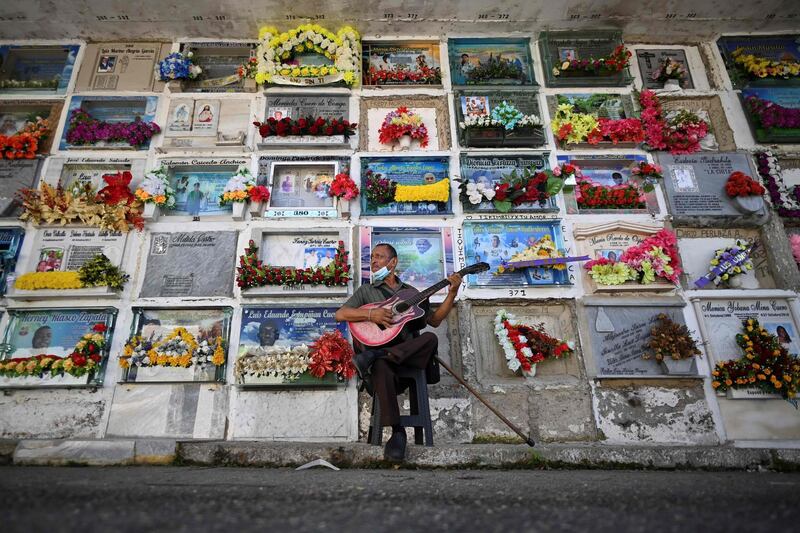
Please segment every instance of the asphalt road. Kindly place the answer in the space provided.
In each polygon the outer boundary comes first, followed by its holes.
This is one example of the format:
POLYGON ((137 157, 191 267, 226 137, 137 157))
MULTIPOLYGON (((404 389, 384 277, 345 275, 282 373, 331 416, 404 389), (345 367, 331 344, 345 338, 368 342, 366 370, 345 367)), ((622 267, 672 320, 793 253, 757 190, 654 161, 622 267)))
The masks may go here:
POLYGON ((627 531, 780 532, 800 529, 800 474, 602 471, 469 471, 353 470, 336 472, 318 469, 300 472, 284 469, 165 467, 64 468, 2 467, 0 471, 0 528, 4 532, 80 532, 207 531, 327 531, 403 532, 410 531, 571 531, 614 532, 627 531))

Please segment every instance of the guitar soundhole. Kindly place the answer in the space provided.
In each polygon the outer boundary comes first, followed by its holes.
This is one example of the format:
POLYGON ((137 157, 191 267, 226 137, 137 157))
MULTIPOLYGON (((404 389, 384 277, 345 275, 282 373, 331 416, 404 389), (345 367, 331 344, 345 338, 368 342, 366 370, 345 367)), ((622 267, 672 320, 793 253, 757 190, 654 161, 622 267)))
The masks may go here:
POLYGON ((404 302, 399 302, 395 307, 395 312, 398 313, 402 313, 408 310, 409 309, 409 305, 404 302))

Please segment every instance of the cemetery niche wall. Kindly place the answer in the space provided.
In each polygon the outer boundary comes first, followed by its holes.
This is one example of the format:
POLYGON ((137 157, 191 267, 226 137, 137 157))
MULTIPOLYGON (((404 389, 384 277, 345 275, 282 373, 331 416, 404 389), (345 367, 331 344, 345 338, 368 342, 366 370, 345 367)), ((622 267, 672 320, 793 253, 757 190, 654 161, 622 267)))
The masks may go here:
POLYGON ((21 45, 8 44, 0 46, 0 62, 3 66, 0 76, 0 94, 15 94, 64 95, 69 87, 80 45, 21 45))
POLYGON ((181 43, 181 51, 184 55, 191 53, 193 62, 203 69, 201 75, 194 79, 171 85, 170 89, 179 91, 211 93, 234 92, 255 92, 256 84, 254 79, 246 76, 240 76, 240 66, 248 64, 255 55, 257 42, 252 41, 199 41, 181 43))
POLYGON ((795 439, 800 438, 800 415, 792 401, 782 398, 781 389, 771 386, 771 393, 758 383, 770 383, 769 377, 780 372, 779 356, 774 359, 765 359, 760 348, 765 335, 771 336, 792 360, 796 362, 800 349, 796 312, 796 293, 774 291, 771 295, 763 294, 758 297, 736 296, 704 296, 691 298, 699 320, 705 345, 712 367, 712 386, 717 387, 717 401, 721 413, 726 438, 733 441, 795 439), (738 376, 731 378, 721 374, 720 363, 741 359, 743 366, 749 366, 754 361, 761 361, 758 370, 745 371, 746 377, 752 374, 753 380, 746 379, 746 383, 740 384, 738 376), (760 346, 752 360, 745 356, 745 350, 736 335, 749 335, 748 339, 760 346), (727 379, 732 380, 723 387, 719 385, 727 379), (748 319, 754 319, 756 323, 747 323, 748 319), (763 328, 763 334, 758 333, 763 328))
POLYGON ((467 148, 538 148, 546 143, 539 106, 538 92, 534 90, 504 89, 497 87, 484 87, 485 91, 478 88, 461 89, 454 91, 454 107, 457 113, 458 137, 460 146, 467 148))

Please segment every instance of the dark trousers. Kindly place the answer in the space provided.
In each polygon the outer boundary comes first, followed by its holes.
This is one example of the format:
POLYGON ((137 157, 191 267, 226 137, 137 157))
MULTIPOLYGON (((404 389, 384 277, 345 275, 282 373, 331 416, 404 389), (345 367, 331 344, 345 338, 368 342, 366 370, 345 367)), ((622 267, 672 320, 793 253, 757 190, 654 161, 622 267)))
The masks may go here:
POLYGON ((400 412, 397 400, 399 383, 395 371, 400 366, 424 369, 437 349, 438 340, 435 334, 431 332, 425 332, 417 337, 399 344, 386 348, 387 355, 375 361, 371 369, 374 392, 379 401, 381 414, 381 424, 385 426, 400 424, 400 412))

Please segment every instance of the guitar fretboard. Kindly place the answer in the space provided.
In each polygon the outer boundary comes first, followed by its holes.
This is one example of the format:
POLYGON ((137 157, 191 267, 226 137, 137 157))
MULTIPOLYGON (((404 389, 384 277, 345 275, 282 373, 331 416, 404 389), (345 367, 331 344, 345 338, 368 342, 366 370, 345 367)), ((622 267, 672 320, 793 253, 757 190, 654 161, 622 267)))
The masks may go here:
MULTIPOLYGON (((409 306, 415 306, 424 301, 443 288, 449 286, 450 282, 446 279, 443 280, 428 288, 411 298, 403 302, 409 306)), ((478 265, 484 265, 484 263, 480 263, 478 264, 469 266, 459 271, 458 274, 462 276, 472 273, 488 269, 488 265, 486 265, 482 268, 478 265)))

